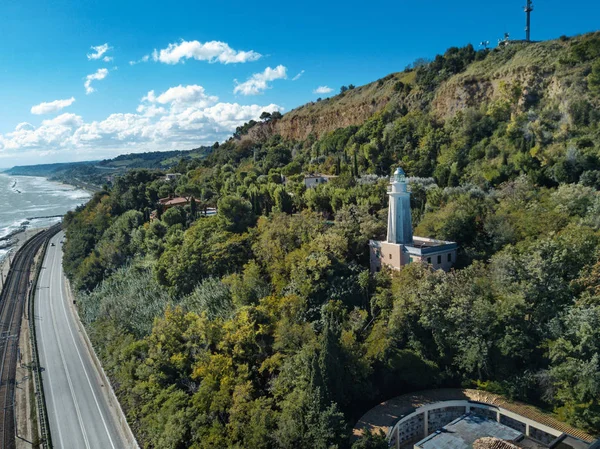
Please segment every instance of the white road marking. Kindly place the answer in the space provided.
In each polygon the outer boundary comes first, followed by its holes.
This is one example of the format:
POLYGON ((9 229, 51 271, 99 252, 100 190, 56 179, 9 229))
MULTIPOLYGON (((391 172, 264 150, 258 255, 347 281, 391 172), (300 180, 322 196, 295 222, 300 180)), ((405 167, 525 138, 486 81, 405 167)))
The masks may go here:
MULTIPOLYGON (((91 449, 87 436, 83 422, 83 420, 77 399, 74 390, 71 377, 69 371, 67 367, 63 350, 56 328, 57 328, 57 323, 53 305, 53 302, 50 298, 50 306, 54 332, 59 350, 62 364, 64 369, 71 394, 75 407, 77 416, 84 440, 87 449, 91 449)), ((50 276, 52 280, 52 274, 54 271, 54 262, 50 272, 50 276)))
MULTIPOLYGON (((57 426, 61 448, 64 447, 64 443, 62 433, 61 426, 59 422, 59 415, 56 408, 56 401, 53 388, 48 388, 52 402, 54 413, 55 418, 57 426)), ((42 351, 42 356, 44 359, 44 366, 47 367, 46 353, 44 344, 44 340, 43 336, 40 340, 42 351)), ((53 385, 51 375, 51 370, 46 369, 45 372, 48 378, 48 385, 51 386, 53 385)), ((40 337, 43 333, 42 330, 42 326, 40 323, 40 337)), ((39 295, 38 296, 41 301, 41 290, 38 290, 39 295)), ((47 271, 43 273, 47 275, 47 271)), ((50 299, 48 296, 48 302, 50 299)), ((35 319, 35 316, 32 318, 35 319)))
POLYGON ((85 375, 89 386, 91 391, 94 398, 95 403, 101 418, 109 440, 112 448, 116 449, 112 439, 105 419, 99 404, 98 400, 94 391, 86 368, 73 333, 71 323, 67 315, 67 312, 65 304, 64 289, 64 281, 62 271, 62 263, 60 266, 60 286, 61 300, 64 315, 67 322, 68 328, 74 344, 85 375))

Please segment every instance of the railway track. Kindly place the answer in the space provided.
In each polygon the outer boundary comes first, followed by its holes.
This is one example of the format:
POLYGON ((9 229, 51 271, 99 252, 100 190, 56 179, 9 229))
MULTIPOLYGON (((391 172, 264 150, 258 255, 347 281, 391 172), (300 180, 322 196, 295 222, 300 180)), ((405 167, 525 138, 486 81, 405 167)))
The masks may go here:
POLYGON ((25 243, 15 256, 0 297, 0 437, 1 449, 15 449, 16 445, 15 425, 16 421, 14 400, 16 370, 18 355, 18 341, 20 333, 21 322, 30 285, 30 280, 35 256, 44 243, 60 230, 61 226, 57 225, 47 230, 39 233, 25 243))

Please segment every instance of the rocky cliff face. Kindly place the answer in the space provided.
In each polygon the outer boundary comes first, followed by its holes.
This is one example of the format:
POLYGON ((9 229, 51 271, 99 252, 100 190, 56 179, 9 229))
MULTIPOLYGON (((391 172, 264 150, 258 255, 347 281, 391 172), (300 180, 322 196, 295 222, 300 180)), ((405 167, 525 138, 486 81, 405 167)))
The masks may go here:
POLYGON ((406 93, 397 91, 397 82, 406 82, 414 75, 410 73, 395 73, 375 82, 347 91, 343 94, 304 105, 285 114, 283 118, 274 123, 268 123, 252 128, 246 138, 259 140, 274 133, 282 135, 285 139, 298 140, 305 140, 311 134, 318 138, 324 134, 345 127, 362 124, 372 115, 381 111, 391 102, 407 102, 406 93))
POLYGON ((374 114, 384 108, 389 101, 389 97, 377 98, 372 102, 354 104, 350 107, 343 109, 337 109, 331 110, 325 109, 313 114, 309 110, 304 113, 300 113, 294 114, 276 124, 275 131, 289 139, 300 140, 306 139, 310 134, 314 134, 317 138, 326 133, 336 129, 361 124, 374 114))
POLYGON ((442 83, 432 92, 425 91, 415 81, 416 71, 396 73, 374 82, 321 101, 307 104, 291 111, 274 123, 266 123, 252 128, 246 138, 260 140, 277 133, 288 140, 304 140, 312 135, 317 138, 336 129, 364 123, 368 118, 390 106, 405 106, 408 110, 421 109, 428 110, 441 120, 448 119, 464 109, 477 107, 503 98, 508 93, 519 96, 520 105, 525 109, 540 102, 556 102, 560 110, 566 114, 571 97, 587 92, 586 77, 589 72, 589 64, 566 64, 561 62, 570 57, 575 45, 600 37, 600 32, 575 38, 533 43, 518 42, 493 51, 484 59, 470 64, 465 71, 451 77, 442 83))
POLYGON ((450 78, 437 89, 431 104, 431 111, 441 119, 447 119, 465 108, 474 107, 500 99, 505 96, 507 89, 516 89, 519 93, 522 108, 536 104, 541 101, 548 102, 555 102, 561 110, 566 110, 571 97, 584 95, 587 90, 586 76, 589 70, 589 64, 569 64, 563 62, 569 59, 573 49, 579 42, 594 39, 594 34, 569 39, 533 43, 516 43, 511 46, 493 52, 484 60, 473 63, 466 71, 450 78))

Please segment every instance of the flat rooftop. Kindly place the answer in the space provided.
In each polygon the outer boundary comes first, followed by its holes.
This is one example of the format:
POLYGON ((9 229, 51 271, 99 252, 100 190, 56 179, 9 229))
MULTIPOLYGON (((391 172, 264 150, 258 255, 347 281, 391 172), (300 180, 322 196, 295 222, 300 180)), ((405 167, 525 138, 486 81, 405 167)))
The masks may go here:
POLYGON ((405 245, 406 248, 409 253, 422 256, 426 255, 430 255, 453 250, 459 248, 456 242, 437 240, 423 237, 413 236, 413 243, 405 245))
POLYGON ((436 240, 429 240, 425 241, 417 240, 417 238, 415 238, 412 244, 406 246, 410 246, 416 248, 431 248, 448 245, 453 243, 455 242, 448 242, 436 240))
POLYGON ((523 439, 523 434, 518 431, 492 420, 475 415, 464 415, 414 445, 416 447, 427 449, 472 449, 474 443, 481 438, 488 437, 492 437, 504 440, 510 442, 515 442, 523 439))

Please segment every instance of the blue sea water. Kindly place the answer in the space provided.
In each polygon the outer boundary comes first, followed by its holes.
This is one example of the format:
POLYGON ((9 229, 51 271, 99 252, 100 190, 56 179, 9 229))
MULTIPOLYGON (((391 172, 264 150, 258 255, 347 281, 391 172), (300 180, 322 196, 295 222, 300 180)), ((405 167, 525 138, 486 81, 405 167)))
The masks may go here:
POLYGON ((0 260, 2 260, 10 250, 10 237, 16 233, 25 230, 46 227, 58 222, 61 218, 43 218, 63 215, 67 212, 88 201, 91 195, 87 192, 64 184, 53 182, 41 177, 15 176, 0 174, 0 260))

